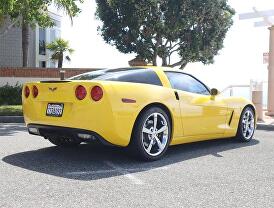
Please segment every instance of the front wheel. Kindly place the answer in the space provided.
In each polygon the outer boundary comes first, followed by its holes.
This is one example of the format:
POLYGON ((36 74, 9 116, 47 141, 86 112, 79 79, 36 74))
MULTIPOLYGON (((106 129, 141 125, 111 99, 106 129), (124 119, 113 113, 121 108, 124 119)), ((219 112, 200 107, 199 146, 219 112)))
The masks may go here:
POLYGON ((152 107, 142 113, 138 119, 133 131, 133 133, 130 145, 130 150, 136 155, 140 158, 144 160, 151 161, 160 159, 165 153, 169 145, 171 137, 171 126, 169 117, 165 111, 158 107, 152 107))
POLYGON ((241 141, 245 142, 249 142, 253 137, 255 130, 255 114, 254 110, 250 107, 246 107, 243 111, 241 115, 238 127, 237 135, 236 137, 241 141))

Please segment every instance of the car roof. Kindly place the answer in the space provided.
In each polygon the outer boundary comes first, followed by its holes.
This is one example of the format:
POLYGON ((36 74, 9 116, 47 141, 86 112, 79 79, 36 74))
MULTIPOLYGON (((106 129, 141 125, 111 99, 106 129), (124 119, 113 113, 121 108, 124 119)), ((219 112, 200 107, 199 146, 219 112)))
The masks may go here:
POLYGON ((155 70, 170 71, 179 72, 183 72, 182 70, 166 66, 152 66, 148 65, 146 66, 141 66, 131 67, 133 68, 137 68, 141 67, 142 68, 146 68, 155 70))

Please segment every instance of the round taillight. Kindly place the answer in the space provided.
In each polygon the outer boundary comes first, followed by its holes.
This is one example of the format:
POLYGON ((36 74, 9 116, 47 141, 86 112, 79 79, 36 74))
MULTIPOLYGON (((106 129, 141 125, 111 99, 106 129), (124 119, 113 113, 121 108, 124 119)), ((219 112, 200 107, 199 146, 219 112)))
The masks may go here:
POLYGON ((35 86, 33 86, 32 90, 32 94, 35 99, 37 97, 39 92, 38 93, 38 88, 35 86))
POLYGON ((76 95, 77 99, 82 100, 86 97, 87 93, 86 89, 84 89, 86 88, 80 85, 76 88, 75 93, 75 97, 76 95))
POLYGON ((26 98, 28 98, 30 94, 30 90, 28 86, 26 86, 24 90, 24 94, 26 98))
POLYGON ((96 86, 92 88, 91 93, 91 97, 94 101, 98 101, 102 99, 103 95, 103 91, 101 87, 97 86, 96 86))

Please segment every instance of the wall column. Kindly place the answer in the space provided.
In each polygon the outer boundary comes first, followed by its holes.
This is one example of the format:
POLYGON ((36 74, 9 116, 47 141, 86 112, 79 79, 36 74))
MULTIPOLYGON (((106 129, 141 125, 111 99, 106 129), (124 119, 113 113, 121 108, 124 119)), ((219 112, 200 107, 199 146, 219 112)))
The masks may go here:
POLYGON ((268 75, 268 110, 267 115, 272 116, 274 116, 274 26, 273 26, 269 28, 270 32, 270 36, 269 53, 269 58, 268 75))

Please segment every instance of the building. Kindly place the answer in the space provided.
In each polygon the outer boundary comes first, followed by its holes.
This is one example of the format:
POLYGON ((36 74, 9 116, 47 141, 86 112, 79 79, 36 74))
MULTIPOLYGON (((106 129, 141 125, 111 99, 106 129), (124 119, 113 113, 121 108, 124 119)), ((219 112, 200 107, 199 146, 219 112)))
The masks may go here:
MULTIPOLYGON (((30 30, 29 43, 29 52, 28 61, 29 67, 41 67, 45 68, 46 67, 53 68, 57 67, 57 62, 50 59, 51 56, 50 51, 46 50, 46 44, 52 42, 57 38, 61 37, 61 16, 50 11, 50 16, 55 23, 55 27, 43 29, 38 26, 30 30)), ((22 45, 21 40, 22 42, 21 29, 18 27, 14 26, 5 34, 0 37, 0 67, 22 67, 22 45)), ((2 32, 10 24, 7 20, 0 29, 2 32)))

